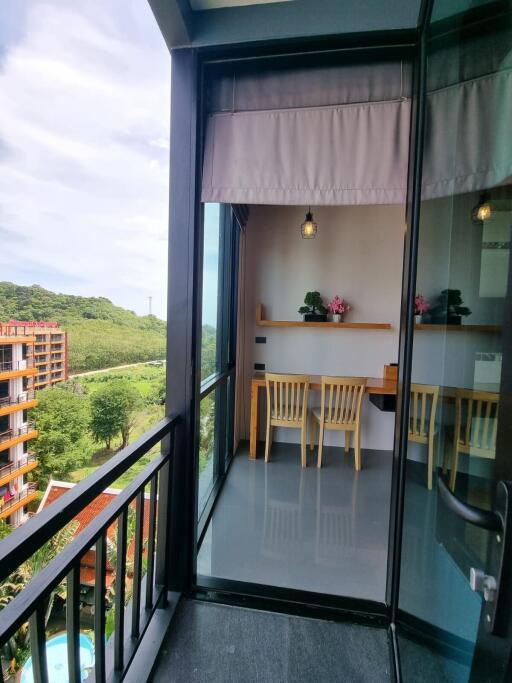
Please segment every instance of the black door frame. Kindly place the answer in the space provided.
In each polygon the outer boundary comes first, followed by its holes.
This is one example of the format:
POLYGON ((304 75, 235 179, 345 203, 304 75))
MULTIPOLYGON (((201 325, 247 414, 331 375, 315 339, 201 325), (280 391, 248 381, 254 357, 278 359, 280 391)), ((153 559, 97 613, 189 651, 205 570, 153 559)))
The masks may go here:
MULTIPOLYGON (((167 411, 185 415, 176 452, 183 454, 174 460, 169 475, 173 483, 168 512, 170 522, 171 550, 166 569, 169 573, 171 587, 187 594, 202 595, 205 599, 249 605, 280 611, 342 619, 361 620, 378 625, 388 625, 396 678, 400 679, 399 651, 395 629, 400 617, 398 603, 407 439, 406 431, 411 373, 414 301, 420 201, 421 169, 425 115, 427 31, 433 0, 423 0, 418 28, 414 31, 396 31, 351 35, 346 37, 248 46, 242 45, 221 49, 181 49, 172 51, 171 136, 172 141, 170 211, 167 411), (353 51, 359 57, 363 50, 372 55, 400 55, 414 64, 414 94, 411 115, 411 137, 400 330, 400 362, 391 499, 390 534, 386 599, 383 603, 248 583, 197 576, 195 571, 198 545, 197 515, 198 449, 198 407, 201 394, 200 379, 201 303, 201 254, 203 235, 200 186, 205 117, 205 69, 211 65, 249 59, 276 59, 310 63, 316 59, 325 60, 341 54, 348 59, 353 51)), ((206 519, 207 524, 219 491, 219 486, 206 519)))
MULTIPOLYGON (((340 57, 346 62, 353 57, 358 60, 365 58, 396 58, 412 62, 416 54, 416 32, 398 33, 391 36, 359 36, 357 42, 353 36, 347 41, 317 41, 299 45, 295 42, 285 46, 280 44, 272 49, 267 46, 250 49, 245 46, 237 50, 233 48, 226 50, 204 51, 199 54, 199 65, 202 93, 198 100, 204 101, 207 78, 206 71, 211 68, 220 68, 234 61, 247 60, 270 60, 278 58, 281 66, 286 59, 290 64, 305 63, 310 64, 314 61, 330 61, 340 57)), ((196 593, 222 600, 272 608, 282 611, 296 611, 328 615, 332 618, 347 618, 385 625, 389 623, 389 604, 382 602, 283 588, 267 585, 221 579, 213 577, 195 576, 191 589, 196 593)), ((201 291, 201 268, 197 267, 197 292, 201 291)), ((201 119, 200 128, 204 130, 206 111, 202 110, 199 115, 201 119)), ((198 239, 202 241, 202 225, 198 225, 198 239)), ((201 216, 201 208, 199 203, 195 209, 201 216)), ((208 521, 213 511, 213 505, 209 509, 208 521)), ((221 482, 215 493, 220 493, 221 482)), ((206 528, 202 519, 201 529, 206 528)))

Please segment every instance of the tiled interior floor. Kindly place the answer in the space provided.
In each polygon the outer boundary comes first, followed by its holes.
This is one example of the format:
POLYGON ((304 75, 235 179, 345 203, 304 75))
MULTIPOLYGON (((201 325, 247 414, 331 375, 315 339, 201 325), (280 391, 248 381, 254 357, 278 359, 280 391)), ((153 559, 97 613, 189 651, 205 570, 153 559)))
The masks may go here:
POLYGON ((308 683, 387 683, 391 680, 386 630, 357 624, 332 622, 285 615, 190 600, 184 600, 180 605, 168 638, 162 648, 153 678, 154 683, 254 683, 308 683))
POLYGON ((249 460, 246 446, 240 449, 232 464, 198 557, 198 574, 324 593, 384 601, 385 593, 391 478, 391 452, 364 450, 362 454, 363 469, 355 472, 353 451, 345 455, 342 448, 327 447, 324 451, 323 468, 316 468, 316 453, 308 452, 308 468, 300 468, 300 453, 297 444, 277 444, 273 446, 271 460, 267 465, 261 457, 256 460, 249 460))

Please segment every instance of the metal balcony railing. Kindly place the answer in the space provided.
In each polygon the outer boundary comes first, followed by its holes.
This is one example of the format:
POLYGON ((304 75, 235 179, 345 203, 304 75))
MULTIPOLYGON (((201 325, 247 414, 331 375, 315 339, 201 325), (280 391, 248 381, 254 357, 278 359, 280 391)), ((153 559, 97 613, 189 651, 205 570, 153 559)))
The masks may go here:
POLYGON ((0 479, 22 468, 31 463, 37 462, 37 459, 35 455, 30 454, 22 457, 17 463, 11 462, 4 465, 0 465, 0 479))
POLYGON ((28 484, 18 493, 13 494, 8 500, 5 500, 5 496, 0 497, 0 513, 4 513, 8 510, 13 507, 18 503, 22 501, 32 495, 37 489, 37 484, 33 482, 28 484))
POLYGON ((167 561, 169 549, 168 544, 167 513, 170 497, 170 461, 174 448, 174 434, 178 419, 166 417, 135 442, 123 450, 41 512, 30 519, 0 542, 0 581, 4 580, 35 552, 157 444, 161 442, 161 450, 121 493, 91 521, 56 558, 39 572, 34 578, 0 613, 0 648, 28 621, 34 681, 48 681, 46 653, 45 612, 48 596, 61 582, 66 581, 66 624, 68 651, 69 680, 78 683, 81 679, 79 637, 80 615, 80 560, 91 548, 95 549, 94 625, 95 639, 94 680, 99 681, 122 680, 157 609, 167 606, 168 584, 167 561), (114 633, 107 647, 105 642, 106 598, 107 530, 116 524, 117 547, 115 564, 114 633), (131 610, 125 611, 127 549, 133 560, 131 610), (135 505, 135 530, 133 542, 128 546, 129 509, 135 505), (145 505, 145 489, 149 487, 149 506, 145 505), (143 579, 143 566, 147 572, 143 579), (147 513, 148 523, 143 522, 147 513), (147 544, 144 538, 147 529, 147 544))
POLYGON ((16 429, 13 430, 14 434, 14 436, 18 436, 23 435, 35 430, 36 428, 35 424, 33 421, 29 421, 24 424, 16 429))
POLYGON ((2 432, 0 432, 0 443, 9 440, 14 437, 13 436, 13 429, 9 429, 2 432))
POLYGON ((8 396, 0 398, 0 408, 21 404, 35 399, 35 392, 32 390, 28 390, 14 397, 8 396))
POLYGON ((0 336, 7 337, 13 337, 34 336, 34 328, 30 326, 18 325, 0 324, 0 336))
POLYGON ((31 358, 27 358, 22 360, 14 361, 6 361, 0 362, 0 372, 7 372, 15 370, 22 370, 33 367, 33 362, 31 358))

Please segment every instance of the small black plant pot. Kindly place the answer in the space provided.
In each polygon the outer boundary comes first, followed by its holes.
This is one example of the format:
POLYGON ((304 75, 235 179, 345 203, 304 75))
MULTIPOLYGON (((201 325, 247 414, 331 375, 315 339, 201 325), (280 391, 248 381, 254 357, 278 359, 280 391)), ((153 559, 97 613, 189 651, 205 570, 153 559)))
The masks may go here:
POLYGON ((309 313, 311 314, 304 314, 304 322, 326 322, 327 320, 327 314, 313 314, 309 313))
POLYGON ((447 318, 447 324, 450 325, 461 325, 462 317, 459 315, 448 315, 447 318))

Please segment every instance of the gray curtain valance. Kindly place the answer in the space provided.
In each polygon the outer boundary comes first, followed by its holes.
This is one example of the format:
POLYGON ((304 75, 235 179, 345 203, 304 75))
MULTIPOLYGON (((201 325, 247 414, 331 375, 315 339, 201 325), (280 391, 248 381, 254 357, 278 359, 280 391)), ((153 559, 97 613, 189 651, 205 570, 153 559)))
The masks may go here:
POLYGON ((509 182, 512 175, 512 137, 510 133, 512 105, 512 70, 507 70, 467 81, 429 93, 427 99, 427 124, 422 183, 422 195, 425 199, 452 195, 485 189, 509 182))
MULTIPOLYGON (((206 202, 298 205, 392 204, 405 202, 409 151, 410 87, 409 70, 395 63, 240 76, 236 74, 219 79, 210 93, 210 113, 207 121, 201 199, 206 202)), ((427 126, 423 172, 423 198, 434 198, 489 188, 510 181, 512 174, 512 141, 509 118, 503 113, 512 111, 512 76, 509 53, 501 53, 501 71, 482 73, 483 67, 500 68, 498 64, 473 65, 473 76, 456 83, 453 68, 429 84, 431 89, 427 96, 427 126)))
POLYGON ((202 201, 209 202, 298 205, 389 204, 405 202, 410 112, 408 101, 400 101, 307 108, 212 114, 208 121, 203 172, 202 201))

